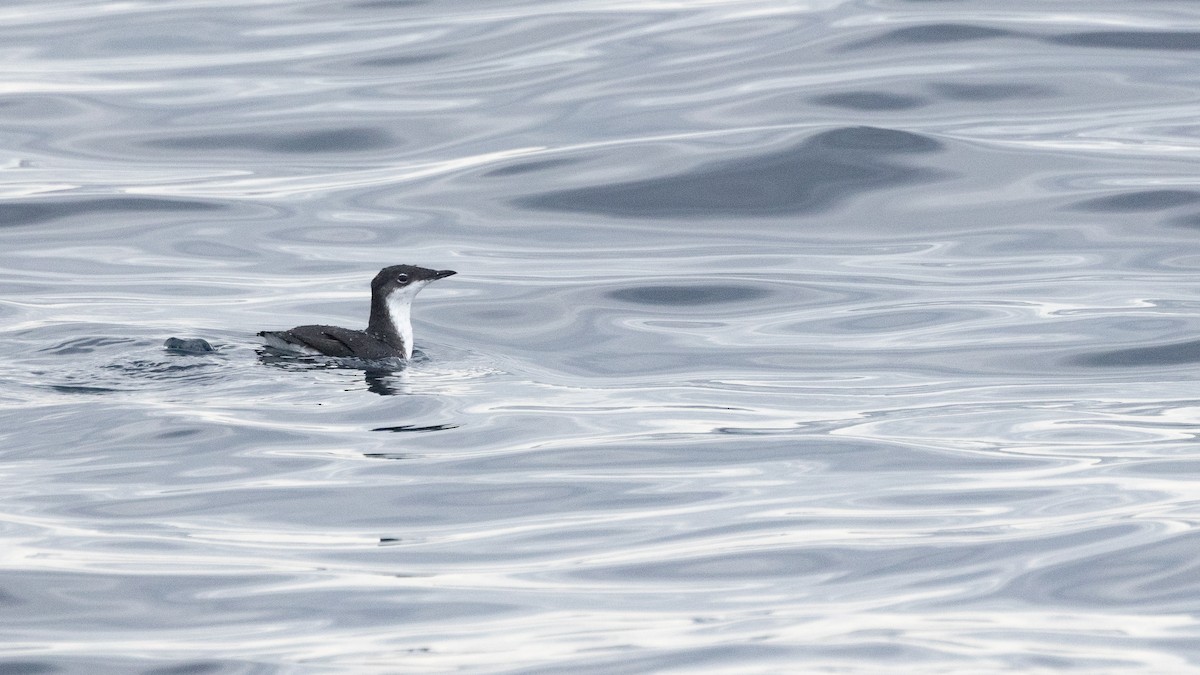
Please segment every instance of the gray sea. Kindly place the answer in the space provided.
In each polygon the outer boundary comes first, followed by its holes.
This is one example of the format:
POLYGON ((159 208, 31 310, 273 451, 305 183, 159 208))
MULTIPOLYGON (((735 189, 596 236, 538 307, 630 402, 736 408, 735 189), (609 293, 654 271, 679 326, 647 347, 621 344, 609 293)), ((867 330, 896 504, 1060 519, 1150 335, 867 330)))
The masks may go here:
POLYGON ((0 19, 0 673, 551 673, 1200 672, 1200 4, 1179 1, 613 0, 459 2, 387 0, 8 0, 0 19), (405 369, 264 354, 254 333, 308 323, 365 326, 372 275, 400 262, 459 272, 423 291, 413 308, 418 357, 405 369), (162 348, 168 336, 207 338, 216 352, 186 355, 162 348))

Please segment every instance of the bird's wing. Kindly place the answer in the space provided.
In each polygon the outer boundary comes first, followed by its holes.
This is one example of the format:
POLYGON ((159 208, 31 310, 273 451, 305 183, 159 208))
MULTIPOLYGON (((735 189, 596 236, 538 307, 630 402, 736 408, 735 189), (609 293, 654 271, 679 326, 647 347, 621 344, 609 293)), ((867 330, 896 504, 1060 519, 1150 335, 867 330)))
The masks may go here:
POLYGON ((284 331, 265 331, 258 334, 264 337, 275 339, 287 345, 291 345, 302 350, 306 348, 329 356, 342 357, 356 356, 356 352, 352 346, 356 340, 360 341, 367 336, 361 332, 334 326, 316 325, 307 325, 284 331))

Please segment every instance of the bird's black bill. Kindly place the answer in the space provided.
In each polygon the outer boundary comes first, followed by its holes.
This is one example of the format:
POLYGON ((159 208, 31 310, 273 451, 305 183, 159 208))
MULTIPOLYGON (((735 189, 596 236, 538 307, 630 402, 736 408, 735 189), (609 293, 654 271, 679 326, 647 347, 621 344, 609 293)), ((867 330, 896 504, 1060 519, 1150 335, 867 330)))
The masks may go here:
POLYGON ((456 271, 450 270, 440 270, 435 272, 435 279, 440 279, 456 274, 456 271))

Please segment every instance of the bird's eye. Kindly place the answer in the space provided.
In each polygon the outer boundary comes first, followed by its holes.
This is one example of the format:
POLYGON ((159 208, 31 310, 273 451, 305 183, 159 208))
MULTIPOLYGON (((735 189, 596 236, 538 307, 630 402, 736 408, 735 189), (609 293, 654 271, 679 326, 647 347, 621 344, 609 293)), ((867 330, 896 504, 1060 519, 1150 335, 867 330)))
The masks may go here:
POLYGON ((399 274, 396 278, 397 282, 402 284, 407 282, 409 278, 407 274, 399 274))

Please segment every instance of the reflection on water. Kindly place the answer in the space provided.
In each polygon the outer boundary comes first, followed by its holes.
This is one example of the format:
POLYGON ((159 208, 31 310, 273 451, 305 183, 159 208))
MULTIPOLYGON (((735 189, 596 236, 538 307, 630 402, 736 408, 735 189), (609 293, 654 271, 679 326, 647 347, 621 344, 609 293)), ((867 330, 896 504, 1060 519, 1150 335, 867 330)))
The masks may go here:
POLYGON ((761 298, 769 294, 766 290, 749 286, 721 285, 692 285, 686 286, 661 285, 620 289, 609 293, 609 297, 638 304, 672 306, 705 305, 754 300, 761 298))
POLYGON ((1070 33, 1053 36, 1050 40, 1055 43, 1069 46, 1148 50, 1189 51, 1200 50, 1200 31, 1086 31, 1088 32, 1070 33))
POLYGON ((969 24, 945 23, 928 23, 889 30, 871 38, 851 45, 852 49, 870 48, 875 49, 893 47, 902 47, 906 45, 933 45, 1011 37, 1019 34, 1009 30, 969 24))
POLYGON ((1091 366, 1124 366, 1128 367, 1167 366, 1200 362, 1200 341, 1190 341, 1183 343, 1121 349, 1082 355, 1076 359, 1079 364, 1091 366))
POLYGON ((1019 101, 1053 96, 1056 92, 1051 88, 1040 84, 1016 83, 973 84, 944 82, 945 83, 931 83, 930 88, 946 99, 961 101, 984 102, 1011 99, 1019 101))
POLYGON ((842 200, 852 199, 856 193, 935 180, 940 174, 929 169, 891 164, 884 158, 900 154, 931 153, 941 148, 937 141, 911 133, 887 129, 863 127, 831 130, 817 135, 797 146, 780 152, 704 165, 682 174, 548 193, 515 201, 525 208, 589 212, 632 218, 702 218, 775 216, 828 210, 842 200))
POLYGON ((1197 313, 1195 232, 1200 215, 1192 75, 1200 15, 1187 3, 1056 4, 973 5, 907 2, 796 4, 772 0, 641 6, 596 2, 463 5, 414 1, 239 3, 13 5, 2 23, 8 77, 0 99, 0 251, 0 545, 0 605, 9 609, 0 672, 244 673, 302 669, 355 672, 729 672, 1041 670, 1187 672, 1200 665, 1194 554, 1197 313), (456 285, 426 289, 414 321, 419 351, 411 362, 386 364, 267 354, 253 334, 264 326, 360 325, 369 308, 364 276, 396 261, 460 270, 456 285))
POLYGON ((1105 213, 1154 212, 1200 203, 1200 191, 1184 190, 1145 190, 1085 200, 1074 205, 1077 210, 1105 213))
POLYGON ((37 201, 24 201, 12 200, 0 203, 0 227, 29 225, 68 218, 109 213, 118 214, 151 214, 165 212, 204 212, 220 210, 220 205, 213 203, 185 200, 126 197, 105 197, 64 201, 44 199, 37 201))
POLYGON ((265 130, 250 133, 218 134, 188 137, 176 137, 146 141, 145 146, 170 149, 216 151, 240 151, 282 153, 338 153, 382 148, 395 143, 388 134, 381 129, 365 128, 345 128, 305 132, 275 133, 265 130))
POLYGON ((923 99, 918 97, 879 91, 856 91, 828 94, 815 98, 813 102, 820 105, 866 111, 904 110, 922 107, 928 103, 923 99))

